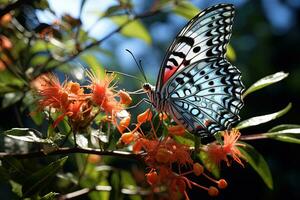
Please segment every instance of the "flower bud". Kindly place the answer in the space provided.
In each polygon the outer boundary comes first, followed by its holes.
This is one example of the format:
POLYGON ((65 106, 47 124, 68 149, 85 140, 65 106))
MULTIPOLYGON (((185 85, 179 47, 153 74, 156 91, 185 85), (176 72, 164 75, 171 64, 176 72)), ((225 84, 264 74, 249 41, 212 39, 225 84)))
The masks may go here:
POLYGON ((147 122, 145 121, 150 121, 152 118, 152 113, 150 109, 148 108, 146 111, 138 115, 137 119, 138 123, 142 124, 143 123, 147 122))
POLYGON ((128 116, 122 119, 117 127, 120 133, 123 133, 125 129, 129 126, 131 118, 132 117, 128 116))
POLYGON ((219 192, 219 191, 216 187, 212 186, 210 186, 208 190, 209 197, 210 196, 214 197, 218 196, 219 192))
POLYGON ((198 163, 194 163, 193 166, 193 171, 196 176, 199 176, 203 173, 204 169, 202 165, 198 163))
POLYGON ((155 172, 151 172, 147 174, 146 175, 147 182, 151 185, 154 185, 158 182, 159 178, 158 174, 155 172))
POLYGON ((134 134, 131 132, 125 132, 127 133, 123 133, 121 137, 122 143, 123 141, 126 145, 127 144, 131 143, 134 139, 134 134))
POLYGON ((132 103, 132 99, 128 93, 122 90, 120 90, 118 94, 120 98, 120 103, 126 105, 130 105, 132 103))
POLYGON ((223 189, 225 189, 228 185, 225 179, 220 179, 218 182, 218 188, 223 189))

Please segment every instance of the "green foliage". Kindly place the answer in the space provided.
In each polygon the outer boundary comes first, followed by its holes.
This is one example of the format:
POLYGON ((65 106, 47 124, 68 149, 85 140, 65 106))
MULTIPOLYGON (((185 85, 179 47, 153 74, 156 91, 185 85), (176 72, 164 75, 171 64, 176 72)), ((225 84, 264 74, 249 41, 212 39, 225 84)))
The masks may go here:
POLYGON ((194 17, 200 12, 199 8, 198 8, 191 3, 187 1, 179 1, 179 2, 175 4, 173 8, 173 12, 188 19, 190 19, 194 17))
POLYGON ((283 124, 272 128, 266 133, 263 135, 269 138, 285 142, 300 144, 300 125, 292 124, 283 124))
POLYGON ((38 131, 34 129, 28 128, 13 128, 13 129, 3 132, 5 135, 14 139, 21 140, 21 141, 39 143, 51 143, 53 142, 49 139, 45 139, 41 138, 42 135, 43 134, 38 131))
POLYGON ((128 23, 128 25, 123 28, 122 28, 121 32, 124 36, 136 38, 143 40, 145 42, 150 45, 152 42, 151 36, 150 35, 147 30, 142 23, 138 20, 134 20, 130 19, 127 15, 123 16, 115 16, 111 17, 111 20, 118 25, 121 26, 128 23))
POLYGON ((257 125, 265 123, 278 118, 285 114, 291 109, 292 105, 290 102, 285 108, 279 111, 274 113, 261 116, 253 117, 249 119, 243 121, 239 123, 236 127, 238 129, 242 129, 253 126, 257 126, 257 125))
POLYGON ((249 94, 255 91, 263 88, 270 85, 280 81, 287 77, 290 74, 282 72, 277 72, 277 73, 267 76, 259 80, 249 87, 243 94, 243 98, 244 98, 249 94))
POLYGON ((208 155, 205 151, 200 151, 200 154, 199 152, 198 156, 202 162, 206 169, 207 169, 211 172, 214 177, 219 178, 220 178, 221 175, 220 168, 218 165, 211 160, 210 159, 208 155))
POLYGON ((273 189, 273 181, 271 173, 269 167, 267 163, 261 154, 255 150, 255 148, 248 144, 244 143, 243 142, 244 146, 240 146, 239 149, 244 157, 245 157, 245 159, 250 165, 260 176, 268 187, 269 189, 273 189))
POLYGON ((25 179, 23 183, 22 192, 24 197, 27 197, 43 189, 48 187, 47 185, 57 173, 57 172, 61 170, 62 167, 66 161, 68 157, 64 157, 60 159, 57 159, 59 160, 53 162, 41 169, 35 172, 25 179))

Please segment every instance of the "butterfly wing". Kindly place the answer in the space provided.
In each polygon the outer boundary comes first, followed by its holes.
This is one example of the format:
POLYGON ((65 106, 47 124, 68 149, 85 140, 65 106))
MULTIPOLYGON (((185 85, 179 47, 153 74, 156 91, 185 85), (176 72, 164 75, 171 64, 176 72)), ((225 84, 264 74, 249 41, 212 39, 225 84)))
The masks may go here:
POLYGON ((176 122, 185 126, 187 130, 201 137, 208 137, 213 135, 217 132, 228 128, 239 119, 238 114, 243 104, 241 97, 244 88, 240 80, 241 75, 238 69, 230 64, 225 58, 208 58, 189 65, 182 70, 176 73, 165 85, 162 90, 163 93, 167 94, 166 98, 168 102, 168 112, 176 122))
POLYGON ((218 4, 218 5, 205 9, 191 20, 180 32, 169 48, 161 66, 158 79, 155 90, 160 91, 165 83, 177 72, 189 65, 202 59, 213 57, 225 57, 226 50, 226 46, 231 35, 232 23, 233 23, 234 9, 233 5, 229 4, 218 4))

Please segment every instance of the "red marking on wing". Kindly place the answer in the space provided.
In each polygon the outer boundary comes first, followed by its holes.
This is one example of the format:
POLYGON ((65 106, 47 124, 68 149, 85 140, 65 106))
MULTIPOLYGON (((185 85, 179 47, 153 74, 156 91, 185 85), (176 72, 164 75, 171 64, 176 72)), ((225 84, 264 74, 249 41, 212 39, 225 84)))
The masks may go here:
POLYGON ((197 125, 199 126, 196 126, 196 130, 199 130, 204 129, 201 125, 197 125))
POLYGON ((163 79, 163 84, 165 84, 170 77, 177 71, 178 67, 174 66, 173 65, 171 69, 167 68, 165 68, 163 79))
POLYGON ((203 123, 206 124, 204 125, 208 127, 212 122, 213 121, 207 120, 203 123))

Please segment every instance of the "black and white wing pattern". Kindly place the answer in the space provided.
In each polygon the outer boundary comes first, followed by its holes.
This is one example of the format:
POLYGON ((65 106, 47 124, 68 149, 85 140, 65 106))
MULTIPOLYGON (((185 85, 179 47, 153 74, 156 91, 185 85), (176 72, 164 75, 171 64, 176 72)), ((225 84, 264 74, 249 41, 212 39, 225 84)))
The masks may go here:
POLYGON ((163 86, 168 80, 170 78, 183 68, 202 59, 214 57, 225 57, 226 47, 231 35, 234 13, 234 7, 230 4, 219 4, 204 10, 192 19, 189 22, 180 32, 168 49, 160 69, 158 80, 156 86, 156 90, 160 91, 163 86))
POLYGON ((230 128, 232 124, 239 120, 238 114, 243 104, 241 97, 244 87, 240 80, 241 75, 238 69, 230 64, 226 59, 226 46, 230 39, 233 21, 234 9, 233 5, 227 4, 220 4, 204 10, 189 22, 178 35, 168 50, 160 70, 159 77, 156 86, 156 91, 166 103, 165 109, 176 122, 185 126, 188 131, 203 138, 213 136, 216 132, 230 128))
POLYGON ((239 120, 238 114, 243 104, 241 97, 244 88, 240 80, 241 75, 238 69, 230 64, 225 58, 207 58, 189 65, 175 75, 166 83, 161 92, 167 94, 166 98, 168 102, 168 112, 176 122, 185 126, 188 131, 201 137, 202 138, 213 136, 216 132, 230 128, 232 124, 239 120))

